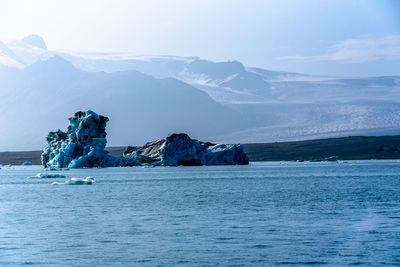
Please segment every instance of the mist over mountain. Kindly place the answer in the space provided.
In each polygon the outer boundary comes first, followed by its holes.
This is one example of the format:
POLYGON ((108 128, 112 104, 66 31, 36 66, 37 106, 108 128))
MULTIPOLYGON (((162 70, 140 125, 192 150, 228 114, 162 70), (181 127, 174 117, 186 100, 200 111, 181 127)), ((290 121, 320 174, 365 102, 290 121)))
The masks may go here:
POLYGON ((12 149, 41 148, 48 131, 64 128, 68 118, 76 111, 92 109, 111 118, 108 129, 110 145, 134 144, 142 144, 146 141, 160 138, 176 131, 181 132, 187 132, 199 138, 230 132, 249 126, 248 122, 237 112, 214 101, 205 93, 191 86, 172 78, 158 79, 136 71, 130 71, 110 73, 100 72, 87 72, 76 69, 72 64, 59 57, 53 57, 46 61, 40 61, 21 70, 17 70, 7 77, 1 76, 1 96, 0 103, 1 111, 0 118, 3 126, 0 132, 2 150, 12 149))
POLYGON ((347 77, 319 76, 249 67, 238 61, 215 62, 194 57, 136 55, 122 53, 91 53, 56 51, 48 50, 45 41, 40 36, 31 35, 20 40, 7 43, 0 42, 0 121, 2 125, 0 132, 0 151, 15 150, 42 149, 48 131, 66 127, 68 118, 77 110, 92 109, 111 118, 108 129, 109 145, 141 145, 146 141, 164 137, 171 132, 187 132, 193 137, 216 142, 266 142, 352 135, 400 134, 400 76, 370 77, 347 77))

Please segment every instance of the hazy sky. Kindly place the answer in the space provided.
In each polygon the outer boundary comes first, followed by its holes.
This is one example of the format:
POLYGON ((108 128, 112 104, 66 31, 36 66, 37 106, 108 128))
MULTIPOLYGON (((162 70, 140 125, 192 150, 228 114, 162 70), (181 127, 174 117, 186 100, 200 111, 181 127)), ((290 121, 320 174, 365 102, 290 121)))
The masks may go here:
POLYGON ((213 60, 241 60, 245 65, 309 73, 343 75, 381 75, 400 74, 400 0, 338 0, 334 1, 306 0, 266 1, 240 0, 157 0, 130 1, 70 0, 66 1, 42 0, 28 1, 11 0, 0 0, 0 40, 19 39, 29 34, 38 34, 44 38, 49 49, 58 50, 62 49, 81 51, 130 52, 140 54, 162 54, 200 57, 213 60))

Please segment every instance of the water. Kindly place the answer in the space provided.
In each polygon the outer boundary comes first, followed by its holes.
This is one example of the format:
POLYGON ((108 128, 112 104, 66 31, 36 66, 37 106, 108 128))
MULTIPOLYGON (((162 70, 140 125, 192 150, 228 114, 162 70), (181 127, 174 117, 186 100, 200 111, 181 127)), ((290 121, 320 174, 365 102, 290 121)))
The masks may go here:
POLYGON ((400 161, 367 161, 343 163, 256 163, 246 166, 184 167, 82 169, 61 172, 69 177, 94 176, 97 182, 92 185, 51 185, 52 180, 61 182, 67 179, 29 179, 25 178, 44 171, 36 166, 13 167, 0 169, 0 265, 15 265, 34 264, 39 265, 96 266, 110 265, 149 266, 157 265, 172 266, 207 266, 216 265, 259 266, 285 264, 372 265, 400 265, 400 161))

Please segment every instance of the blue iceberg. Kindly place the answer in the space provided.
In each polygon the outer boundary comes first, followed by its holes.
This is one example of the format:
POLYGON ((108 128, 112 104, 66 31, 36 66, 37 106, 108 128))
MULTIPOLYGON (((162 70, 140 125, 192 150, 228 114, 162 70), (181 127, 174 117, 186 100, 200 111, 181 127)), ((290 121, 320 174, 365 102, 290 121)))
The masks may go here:
POLYGON ((164 139, 147 143, 141 147, 128 147, 122 156, 118 157, 112 156, 105 150, 107 144, 105 127, 109 119, 90 110, 76 112, 74 116, 69 118, 70 124, 66 132, 59 130, 55 132, 50 132, 47 137, 47 143, 41 156, 42 166, 52 169, 65 168, 104 167, 131 166, 177 166, 182 165, 186 166, 203 165, 242 165, 250 163, 249 162, 242 145, 235 145, 213 144, 192 139, 186 134, 173 134, 164 139))
POLYGON ((108 119, 90 110, 83 112, 76 112, 74 116, 69 118, 70 124, 66 132, 59 130, 55 132, 50 132, 47 137, 47 143, 41 156, 42 166, 49 168, 66 168, 101 167, 120 166, 126 164, 123 157, 115 157, 108 155, 108 151, 105 150, 106 144, 106 134, 105 130, 108 119))

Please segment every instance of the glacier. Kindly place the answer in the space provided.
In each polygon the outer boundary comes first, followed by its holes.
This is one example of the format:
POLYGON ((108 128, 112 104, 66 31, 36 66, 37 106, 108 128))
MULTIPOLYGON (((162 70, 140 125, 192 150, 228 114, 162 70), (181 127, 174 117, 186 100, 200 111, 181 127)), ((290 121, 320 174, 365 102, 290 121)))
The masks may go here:
POLYGON ((70 124, 65 132, 59 130, 54 132, 50 132, 47 137, 47 143, 41 156, 42 165, 46 168, 76 168, 99 167, 136 166, 178 166, 182 165, 186 166, 201 165, 244 165, 249 164, 249 162, 242 145, 213 144, 192 139, 186 134, 171 134, 167 138, 147 143, 141 147, 128 147, 122 156, 117 157, 109 155, 109 152, 105 149, 107 144, 105 127, 110 118, 108 118, 90 110, 76 112, 74 116, 69 118, 70 124))

